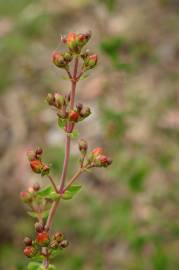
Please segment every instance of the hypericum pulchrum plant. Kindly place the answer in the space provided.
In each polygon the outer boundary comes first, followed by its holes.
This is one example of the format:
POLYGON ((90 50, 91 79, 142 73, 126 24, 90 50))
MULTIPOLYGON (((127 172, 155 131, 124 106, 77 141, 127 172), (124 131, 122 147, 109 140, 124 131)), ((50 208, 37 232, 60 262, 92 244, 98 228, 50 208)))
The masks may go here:
POLYGON ((63 233, 59 231, 55 233, 51 231, 52 223, 57 209, 61 200, 70 200, 80 190, 81 186, 74 184, 82 173, 86 172, 95 167, 106 167, 112 163, 111 159, 104 155, 102 148, 98 147, 88 152, 88 143, 83 139, 80 140, 78 145, 80 154, 79 164, 79 168, 75 173, 71 179, 67 180, 67 174, 70 155, 70 149, 71 139, 77 135, 76 127, 79 122, 85 120, 91 113, 90 108, 80 103, 75 103, 76 86, 80 79, 85 77, 87 71, 94 68, 97 63, 97 55, 89 53, 89 50, 82 51, 83 47, 87 44, 91 36, 90 32, 82 34, 78 34, 71 32, 66 37, 62 36, 61 41, 67 46, 67 51, 63 53, 58 52, 54 52, 52 56, 53 63, 59 68, 65 70, 71 85, 71 90, 65 96, 57 92, 48 94, 46 99, 48 104, 55 109, 59 126, 65 134, 65 156, 59 186, 53 179, 49 165, 43 162, 43 150, 39 148, 27 151, 27 155, 30 166, 33 172, 49 179, 50 185, 42 189, 38 183, 35 184, 26 191, 20 193, 21 200, 26 204, 29 214, 36 219, 35 226, 35 238, 25 237, 24 242, 24 255, 32 260, 28 265, 28 270, 53 270, 56 268, 51 264, 51 260, 61 252, 61 250, 67 247, 69 243, 65 238, 63 233))

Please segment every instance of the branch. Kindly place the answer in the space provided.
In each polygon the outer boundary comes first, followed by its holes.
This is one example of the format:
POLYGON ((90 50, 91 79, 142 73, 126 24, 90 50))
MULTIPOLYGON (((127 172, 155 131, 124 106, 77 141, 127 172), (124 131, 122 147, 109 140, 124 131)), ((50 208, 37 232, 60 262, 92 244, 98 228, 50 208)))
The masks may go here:
POLYGON ((58 193, 58 189, 52 177, 53 176, 48 175, 48 179, 49 179, 56 193, 58 193))
POLYGON ((80 168, 75 174, 69 181, 63 190, 63 193, 69 188, 80 175, 84 170, 83 168, 80 168))

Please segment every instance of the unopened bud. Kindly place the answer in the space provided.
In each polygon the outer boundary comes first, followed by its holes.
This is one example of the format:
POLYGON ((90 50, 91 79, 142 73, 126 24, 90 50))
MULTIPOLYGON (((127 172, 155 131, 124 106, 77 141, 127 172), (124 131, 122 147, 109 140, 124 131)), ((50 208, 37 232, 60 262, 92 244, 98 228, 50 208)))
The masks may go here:
POLYGON ((68 240, 62 240, 59 245, 60 248, 66 248, 69 244, 68 240))
POLYGON ((67 63, 70 63, 72 61, 73 57, 71 53, 67 52, 66 51, 63 55, 64 59, 67 63))
POLYGON ((64 236, 63 233, 59 232, 58 232, 54 234, 54 239, 59 242, 62 241, 64 236))
POLYGON ((73 122, 77 122, 79 117, 79 113, 77 112, 72 110, 69 114, 69 120, 73 122))
POLYGON ((64 68, 66 65, 66 63, 64 59, 62 54, 58 52, 54 52, 52 56, 53 63, 58 67, 60 68, 64 68))
POLYGON ((31 194, 27 191, 24 191, 20 192, 20 197, 23 202, 26 203, 30 202, 32 198, 31 199, 31 194))
POLYGON ((32 187, 33 187, 33 190, 37 192, 38 191, 40 190, 40 186, 39 183, 34 183, 32 187))
POLYGON ((80 110, 80 115, 83 119, 84 118, 88 117, 91 113, 91 111, 89 107, 83 107, 81 111, 80 110))
POLYGON ((93 54, 95 55, 91 55, 86 58, 84 62, 86 70, 87 69, 88 70, 94 68, 96 65, 98 60, 97 55, 93 54))
POLYGON ((58 241, 56 240, 52 240, 50 243, 50 247, 53 249, 57 249, 58 247, 58 241))
POLYGON ((91 36, 91 32, 89 30, 89 32, 82 34, 78 34, 77 37, 77 42, 78 46, 82 47, 81 48, 85 45, 86 45, 89 40, 91 36))
POLYGON ((50 170, 49 166, 45 164, 45 166, 44 164, 41 171, 41 175, 44 176, 49 174, 50 170))
POLYGON ((43 166, 42 162, 41 161, 37 159, 38 160, 32 160, 30 163, 30 165, 33 171, 38 174, 41 173, 43 166))
POLYGON ((32 258, 36 253, 36 251, 34 247, 32 246, 26 246, 24 249, 24 255, 29 258, 32 258))
POLYGON ((41 232, 39 232, 36 237, 36 240, 39 245, 43 246, 48 244, 49 242, 49 236, 47 232, 45 231, 41 232))
POLYGON ((41 156, 43 152, 42 148, 38 147, 35 152, 36 156, 36 157, 40 157, 41 156))
POLYGON ((32 244, 32 239, 28 237, 25 237, 24 240, 24 244, 27 246, 31 246, 32 244))
POLYGON ((77 43, 76 37, 77 39, 76 33, 72 32, 69 32, 67 38, 67 43, 68 47, 72 52, 76 52, 78 50, 77 43))
POLYGON ((55 105, 59 108, 65 104, 65 100, 64 96, 58 93, 55 93, 54 96, 55 101, 55 105))
POLYGON ((54 105, 55 100, 54 99, 54 95, 52 93, 48 93, 47 98, 46 96, 46 101, 47 101, 49 105, 54 105))
POLYGON ((99 159, 101 166, 105 167, 109 166, 112 162, 112 160, 106 156, 105 155, 101 155, 99 158, 99 159))
POLYGON ((92 154, 95 156, 98 156, 102 154, 103 153, 103 149, 100 147, 98 147, 92 150, 92 154))
POLYGON ((44 228, 44 225, 42 223, 38 222, 35 223, 35 228, 36 232, 41 233, 39 232, 43 232, 44 228))
POLYGON ((83 139, 82 138, 79 142, 79 150, 85 152, 87 151, 88 147, 88 146, 87 142, 83 139))

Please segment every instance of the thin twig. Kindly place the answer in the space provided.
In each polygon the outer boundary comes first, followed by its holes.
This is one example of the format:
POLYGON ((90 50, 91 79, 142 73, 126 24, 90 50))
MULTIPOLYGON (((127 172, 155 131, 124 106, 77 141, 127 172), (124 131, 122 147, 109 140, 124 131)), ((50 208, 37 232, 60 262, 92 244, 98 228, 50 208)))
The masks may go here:
POLYGON ((83 171, 84 171, 81 167, 75 174, 68 182, 64 189, 63 188, 63 193, 69 188, 80 175, 83 171))

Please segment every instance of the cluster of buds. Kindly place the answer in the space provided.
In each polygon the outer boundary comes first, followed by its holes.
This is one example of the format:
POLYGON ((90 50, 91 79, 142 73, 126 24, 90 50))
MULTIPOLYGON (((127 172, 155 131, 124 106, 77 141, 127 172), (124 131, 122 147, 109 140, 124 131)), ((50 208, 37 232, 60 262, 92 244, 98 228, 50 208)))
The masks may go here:
POLYGON ((34 257, 37 253, 37 249, 36 249, 34 241, 32 241, 32 239, 28 237, 25 237, 24 242, 25 247, 24 250, 24 255, 29 258, 30 258, 34 257))
POLYGON ((41 159, 41 158, 43 151, 41 148, 37 148, 37 150, 33 151, 35 150, 28 150, 27 152, 27 156, 30 163, 30 166, 33 171, 38 174, 39 174, 43 175, 41 176, 48 175, 50 171, 50 169, 48 165, 43 163, 41 159))
POLYGON ((77 34, 73 32, 69 32, 67 36, 68 37, 64 37, 64 35, 61 39, 63 43, 67 44, 67 45, 69 49, 72 54, 80 54, 81 50, 87 43, 91 37, 91 33, 90 31, 86 33, 83 33, 77 34))
POLYGON ((55 65, 60 68, 69 69, 69 63, 72 61, 73 57, 71 53, 69 52, 62 53, 58 52, 54 52, 52 55, 52 60, 55 65))
POLYGON ((80 55, 84 62, 82 68, 83 72, 84 72, 95 67, 97 63, 97 55, 95 54, 90 54, 88 49, 84 52, 82 52, 82 49, 87 43, 91 37, 91 32, 77 34, 73 32, 69 32, 71 33, 68 33, 67 37, 63 36, 61 38, 62 42, 67 45, 69 51, 63 53, 55 51, 52 55, 52 61, 58 68, 62 68, 67 70, 68 72, 69 70, 69 65, 72 60, 74 55, 80 55))
POLYGON ((89 168, 96 167, 108 167, 112 162, 112 161, 108 156, 104 155, 103 150, 101 147, 98 147, 94 149, 90 152, 88 156, 86 156, 87 154, 88 145, 86 141, 82 139, 79 142, 79 148, 81 155, 80 162, 82 167, 84 163, 84 161, 86 161, 85 166, 85 167, 89 168), (85 159, 86 157, 86 160, 85 159))
POLYGON ((91 113, 90 108, 80 103, 77 104, 75 109, 71 110, 69 105, 70 97, 71 96, 63 96, 62 94, 55 92, 57 93, 50 93, 48 94, 46 99, 49 105, 50 105, 56 108, 57 110, 57 116, 61 119, 66 120, 66 122, 72 122, 76 123, 88 117, 91 113))
POLYGON ((37 222, 35 225, 36 236, 34 241, 30 237, 25 237, 24 242, 25 246, 24 251, 24 255, 29 258, 31 258, 37 255, 47 256, 48 254, 48 258, 52 253, 53 256, 53 250, 66 248, 69 244, 69 242, 68 241, 64 239, 64 237, 63 233, 59 232, 57 232, 53 235, 50 237, 48 232, 45 228, 45 226, 41 223, 37 222))
POLYGON ((36 192, 40 190, 40 185, 37 183, 34 184, 27 189, 29 190, 23 191, 20 192, 20 196, 21 200, 25 203, 31 203, 34 197, 36 192))

